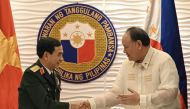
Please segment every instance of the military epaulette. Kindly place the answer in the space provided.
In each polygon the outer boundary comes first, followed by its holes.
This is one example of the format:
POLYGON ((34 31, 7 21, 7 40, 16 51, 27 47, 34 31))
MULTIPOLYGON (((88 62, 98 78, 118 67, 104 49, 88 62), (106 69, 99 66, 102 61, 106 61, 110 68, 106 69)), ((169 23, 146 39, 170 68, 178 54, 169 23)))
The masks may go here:
POLYGON ((38 71, 40 68, 38 65, 35 65, 31 67, 30 70, 34 72, 38 71))
POLYGON ((39 72, 42 76, 45 72, 44 71, 44 68, 42 66, 41 69, 38 65, 34 65, 34 66, 30 68, 31 71, 36 72, 39 70, 39 72))

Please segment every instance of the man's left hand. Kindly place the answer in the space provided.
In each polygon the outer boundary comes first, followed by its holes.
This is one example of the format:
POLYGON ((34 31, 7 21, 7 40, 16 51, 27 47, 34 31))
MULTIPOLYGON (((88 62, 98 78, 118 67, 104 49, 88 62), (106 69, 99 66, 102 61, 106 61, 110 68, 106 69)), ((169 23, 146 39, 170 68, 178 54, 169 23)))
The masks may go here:
POLYGON ((118 99, 121 104, 132 105, 138 105, 140 102, 140 96, 135 90, 128 88, 128 89, 131 93, 132 94, 122 95, 118 95, 117 99, 118 99))

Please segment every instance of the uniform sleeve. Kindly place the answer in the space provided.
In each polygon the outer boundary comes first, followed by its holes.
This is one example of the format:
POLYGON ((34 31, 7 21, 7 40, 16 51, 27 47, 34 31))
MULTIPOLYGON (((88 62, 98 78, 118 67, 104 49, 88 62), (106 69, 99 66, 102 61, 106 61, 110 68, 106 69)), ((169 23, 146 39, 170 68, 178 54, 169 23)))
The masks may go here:
POLYGON ((121 68, 119 73, 118 74, 114 83, 111 90, 108 92, 104 94, 102 94, 91 99, 89 101, 91 105, 91 109, 105 109, 119 104, 119 102, 117 98, 117 97, 119 94, 123 94, 123 92, 124 82, 123 82, 125 70, 124 71, 125 67, 125 64, 123 64, 121 68))
POLYGON ((165 106, 166 105, 170 104, 176 100, 178 94, 178 90, 179 78, 177 70, 175 64, 171 58, 168 58, 166 61, 160 64, 159 72, 157 73, 160 73, 160 79, 161 83, 158 88, 154 93, 147 95, 140 95, 140 105, 142 106, 146 106, 151 105, 157 107, 165 106))
POLYGON ((28 71, 27 73, 26 71, 24 82, 25 80, 24 86, 24 90, 25 88, 27 95, 28 93, 29 98, 36 107, 36 108, 41 109, 69 109, 69 103, 64 102, 60 102, 52 100, 48 95, 48 94, 45 88, 43 87, 41 82, 37 76, 38 75, 36 75, 32 72, 28 71))

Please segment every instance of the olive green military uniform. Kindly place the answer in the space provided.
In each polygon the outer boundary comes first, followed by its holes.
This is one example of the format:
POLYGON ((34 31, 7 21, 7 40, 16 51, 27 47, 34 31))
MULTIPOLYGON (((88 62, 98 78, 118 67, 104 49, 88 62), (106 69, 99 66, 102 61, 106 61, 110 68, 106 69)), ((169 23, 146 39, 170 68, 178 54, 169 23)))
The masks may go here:
POLYGON ((45 67, 41 64, 39 60, 37 62, 27 69, 25 71, 20 85, 19 92, 19 109, 69 109, 69 103, 65 102, 59 102, 60 92, 60 81, 58 81, 54 73, 54 76, 50 76, 48 72, 45 67))

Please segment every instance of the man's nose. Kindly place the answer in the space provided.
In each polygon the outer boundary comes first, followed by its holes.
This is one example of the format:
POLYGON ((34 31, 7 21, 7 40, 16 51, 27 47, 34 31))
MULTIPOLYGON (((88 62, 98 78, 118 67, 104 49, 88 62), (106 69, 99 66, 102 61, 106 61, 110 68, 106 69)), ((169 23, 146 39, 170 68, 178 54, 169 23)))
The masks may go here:
POLYGON ((60 58, 60 61, 64 61, 64 59, 62 55, 60 58))

